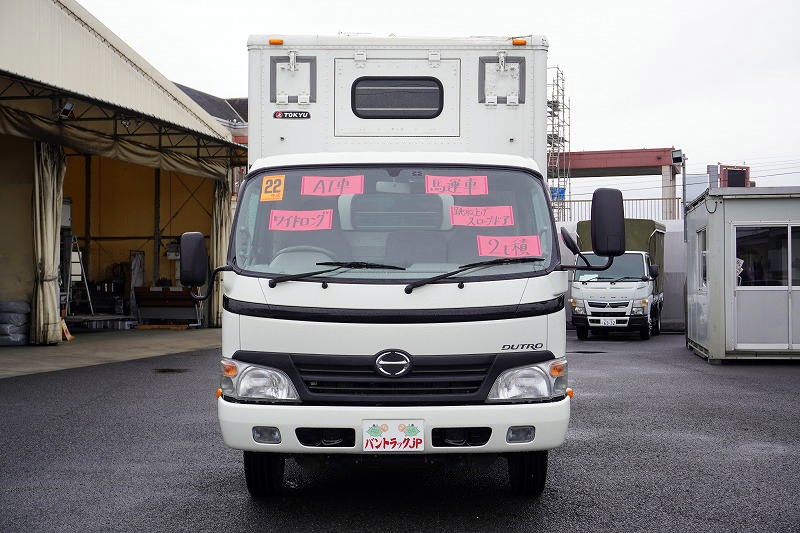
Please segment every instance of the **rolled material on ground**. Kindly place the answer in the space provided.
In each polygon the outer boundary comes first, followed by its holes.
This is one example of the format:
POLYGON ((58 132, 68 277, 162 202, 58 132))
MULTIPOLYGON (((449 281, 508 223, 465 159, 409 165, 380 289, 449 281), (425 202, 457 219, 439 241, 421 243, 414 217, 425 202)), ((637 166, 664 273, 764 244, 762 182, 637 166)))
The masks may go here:
POLYGON ((29 314, 23 313, 0 312, 0 324, 7 324, 19 326, 27 325, 29 321, 29 314))
POLYGON ((0 300, 0 313, 17 313, 26 314, 30 313, 31 309, 30 302, 23 300, 0 300))
POLYGON ((12 334, 10 335, 0 335, 0 346, 16 346, 28 344, 28 338, 27 334, 12 334))
POLYGON ((16 334, 27 334, 29 328, 27 324, 23 325, 19 325, 9 324, 0 323, 0 336, 6 336, 16 334))

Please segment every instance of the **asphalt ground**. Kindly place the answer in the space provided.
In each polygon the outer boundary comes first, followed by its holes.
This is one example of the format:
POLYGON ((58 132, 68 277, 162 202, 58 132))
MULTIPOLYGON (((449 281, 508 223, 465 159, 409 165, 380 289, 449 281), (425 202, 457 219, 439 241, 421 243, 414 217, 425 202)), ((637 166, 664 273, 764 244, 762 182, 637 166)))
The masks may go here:
POLYGON ((576 392, 567 444, 551 453, 547 487, 538 501, 512 493, 508 486, 504 460, 487 468, 438 466, 427 468, 357 466, 307 470, 289 462, 284 495, 271 502, 250 500, 243 479, 241 453, 225 447, 220 438, 212 392, 216 386, 216 349, 18 377, 0 380, 0 532, 35 531, 435 531, 748 531, 771 532, 800 531, 800 364, 776 363, 709 365, 685 349, 682 336, 666 335, 643 342, 629 337, 585 341, 569 340, 570 381, 576 392))

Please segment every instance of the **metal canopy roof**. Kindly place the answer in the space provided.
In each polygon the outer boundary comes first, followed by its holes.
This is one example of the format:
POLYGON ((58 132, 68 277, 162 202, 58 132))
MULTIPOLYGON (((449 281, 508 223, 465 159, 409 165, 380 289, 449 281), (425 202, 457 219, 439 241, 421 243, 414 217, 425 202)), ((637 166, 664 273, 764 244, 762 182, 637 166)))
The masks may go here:
POLYGON ((139 164, 213 178, 223 178, 229 166, 245 163, 246 148, 232 142, 229 131, 73 0, 6 0, 0 20, 0 132, 57 142, 80 151, 126 160, 139 164))

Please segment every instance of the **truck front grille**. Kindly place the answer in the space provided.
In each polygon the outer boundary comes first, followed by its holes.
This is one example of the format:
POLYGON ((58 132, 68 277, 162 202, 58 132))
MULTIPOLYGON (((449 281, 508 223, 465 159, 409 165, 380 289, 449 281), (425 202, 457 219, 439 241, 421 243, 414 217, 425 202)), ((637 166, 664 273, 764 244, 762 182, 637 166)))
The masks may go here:
POLYGON ((628 308, 628 301, 616 302, 604 302, 588 301, 588 306, 595 308, 628 308))
POLYGON ((592 311, 590 316, 599 317, 623 317, 627 315, 625 311, 620 312, 606 311, 592 311))
POLYGON ((435 396, 445 400, 448 395, 468 395, 477 393, 483 384, 495 358, 495 354, 462 356, 417 356, 412 359, 412 371, 406 375, 398 378, 380 376, 374 368, 374 356, 352 356, 324 357, 294 354, 291 359, 307 391, 312 394, 348 396, 352 400, 369 401, 377 396, 390 397, 435 396))

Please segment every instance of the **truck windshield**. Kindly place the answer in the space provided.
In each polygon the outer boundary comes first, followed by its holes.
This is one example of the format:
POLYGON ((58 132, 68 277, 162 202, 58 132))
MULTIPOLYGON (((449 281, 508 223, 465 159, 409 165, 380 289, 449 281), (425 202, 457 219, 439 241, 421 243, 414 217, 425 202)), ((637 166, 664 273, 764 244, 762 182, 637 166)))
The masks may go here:
MULTIPOLYGON (((608 269, 604 271, 595 272, 576 269, 575 278, 578 281, 593 281, 591 280, 604 281, 614 280, 621 278, 631 280, 638 280, 645 276, 643 255, 634 253, 626 253, 621 256, 615 257, 612 266, 608 269)), ((585 253, 583 254, 592 266, 601 266, 606 264, 608 258, 597 256, 591 253, 585 253)), ((575 265, 581 265, 585 263, 578 258, 575 265)))
POLYGON ((494 279, 529 276, 551 269, 555 260, 553 223, 541 179, 533 174, 522 170, 487 167, 394 165, 349 167, 338 166, 272 169, 251 177, 240 194, 229 257, 240 270, 260 275, 286 275, 323 270, 318 264, 333 261, 359 261, 405 268, 344 268, 317 276, 312 279, 343 279, 370 282, 414 280, 452 271, 462 265, 494 258, 543 257, 542 261, 489 265, 459 274, 456 279, 494 279))

